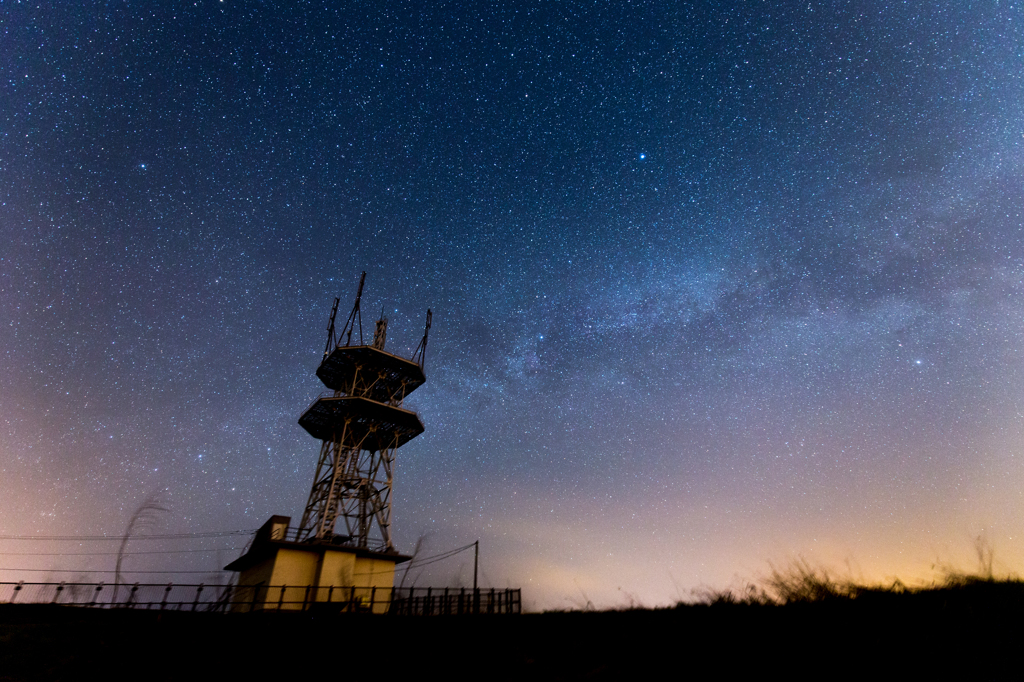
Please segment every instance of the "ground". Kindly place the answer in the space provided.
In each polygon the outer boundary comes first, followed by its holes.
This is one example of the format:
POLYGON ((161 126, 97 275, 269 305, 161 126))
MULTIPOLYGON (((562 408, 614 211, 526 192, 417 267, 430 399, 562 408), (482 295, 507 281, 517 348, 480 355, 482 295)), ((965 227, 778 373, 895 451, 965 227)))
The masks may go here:
POLYGON ((399 678, 442 675, 444 679, 574 680, 631 679, 641 675, 678 678, 710 674, 733 677, 779 673, 799 677, 949 677, 959 673, 986 680, 1019 670, 1018 646, 1024 633, 1024 587, 1019 583, 990 583, 911 594, 881 593, 784 605, 716 603, 655 610, 550 613, 503 616, 405 618, 354 614, 226 614, 118 611, 26 605, 0 606, 0 680, 74 680, 95 676, 149 680, 309 678, 321 675, 399 678))

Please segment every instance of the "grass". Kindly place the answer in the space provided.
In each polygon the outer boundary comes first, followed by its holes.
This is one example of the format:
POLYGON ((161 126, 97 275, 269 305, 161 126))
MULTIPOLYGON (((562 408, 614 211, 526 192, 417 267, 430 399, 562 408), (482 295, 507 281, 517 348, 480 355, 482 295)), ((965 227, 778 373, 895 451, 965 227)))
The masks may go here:
POLYGON ((990 680, 1018 663, 1024 584, 1016 580, 957 575, 929 588, 859 586, 804 563, 775 571, 751 591, 708 594, 702 603, 682 603, 675 608, 564 612, 510 616, 387 618, 346 614, 326 618, 317 614, 261 614, 251 617, 198 613, 122 612, 80 608, 12 605, 0 608, 0 680, 79 680, 83 670, 96 670, 107 676, 156 680, 207 679, 268 679, 278 676, 336 676, 341 668, 350 676, 424 676, 443 671, 445 679, 544 680, 617 680, 656 677, 712 676, 732 679, 780 674, 790 678, 949 677, 959 673, 990 680), (329 642, 331 655, 308 655, 310 643, 329 642))
POLYGON ((673 608, 643 609, 631 594, 626 609, 597 612, 581 588, 578 611, 486 617, 381 618, 354 614, 326 617, 316 614, 258 614, 254 617, 194 613, 120 612, 60 607, 0 607, 0 680, 78 680, 87 669, 118 677, 145 677, 151 680, 268 678, 294 676, 299 668, 306 677, 337 675, 341 668, 350 676, 423 676, 442 672, 446 679, 547 680, 619 680, 649 677, 765 677, 772 673, 790 678, 963 677, 990 679, 1019 672, 1019 643, 1024 634, 1024 582, 1014 576, 997 576, 987 560, 974 573, 943 569, 933 584, 910 587, 898 581, 870 586, 801 560, 784 567, 772 567, 764 579, 735 590, 703 592, 673 608), (307 655, 310 644, 330 641, 331 656, 307 655))
MULTIPOLYGON (((695 592, 695 603, 701 605, 722 605, 781 606, 803 604, 847 602, 889 598, 962 593, 966 591, 1016 593, 1024 591, 1024 581, 1014 574, 997 575, 994 568, 994 551, 983 534, 973 541, 978 563, 977 571, 972 572, 941 565, 935 566, 939 573, 938 579, 926 585, 910 586, 898 579, 882 584, 868 584, 844 577, 826 567, 813 565, 801 557, 782 569, 771 564, 769 574, 757 583, 749 583, 742 588, 721 590, 703 589, 695 592)), ((689 604, 681 601, 680 606, 689 604)))
POLYGON ((898 579, 888 586, 858 584, 854 580, 841 578, 827 568, 812 565, 802 558, 782 569, 771 564, 769 574, 757 584, 749 582, 744 588, 717 590, 705 589, 696 591, 696 603, 708 605, 772 605, 779 606, 854 599, 861 594, 883 592, 902 594, 908 589, 898 579))
POLYGON ((947 572, 937 581, 927 585, 909 586, 898 579, 886 584, 866 584, 839 577, 825 568, 812 566, 801 560, 794 563, 784 570, 773 567, 769 575, 759 584, 748 584, 743 589, 701 590, 695 593, 696 599, 691 602, 680 602, 678 606, 701 605, 719 605, 784 606, 807 604, 861 601, 883 597, 912 597, 933 594, 950 594, 959 591, 1003 590, 1007 592, 1024 591, 1024 581, 1014 576, 1000 577, 960 572, 947 572))

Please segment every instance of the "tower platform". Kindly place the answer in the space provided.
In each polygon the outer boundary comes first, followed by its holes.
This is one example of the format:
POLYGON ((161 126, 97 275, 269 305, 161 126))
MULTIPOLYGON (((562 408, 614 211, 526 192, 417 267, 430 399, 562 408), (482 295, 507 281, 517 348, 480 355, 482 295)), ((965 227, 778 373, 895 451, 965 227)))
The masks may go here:
POLYGON ((337 397, 321 396, 300 416, 299 423, 310 435, 322 441, 338 441, 365 450, 376 451, 399 447, 424 431, 424 426, 414 412, 362 397, 342 396, 337 397))
POLYGON ((425 383, 425 376, 422 367, 414 361, 397 356, 372 346, 338 346, 325 356, 315 373, 328 389, 351 395, 358 395, 382 403, 399 403, 414 390, 425 383))

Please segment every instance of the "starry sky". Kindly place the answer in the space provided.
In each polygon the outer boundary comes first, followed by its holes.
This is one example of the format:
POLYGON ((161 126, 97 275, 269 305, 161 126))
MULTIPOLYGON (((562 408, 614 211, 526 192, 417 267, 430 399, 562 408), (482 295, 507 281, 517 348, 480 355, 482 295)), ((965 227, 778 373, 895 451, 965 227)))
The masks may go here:
MULTIPOLYGON (((365 269, 364 326, 383 310, 390 320, 388 350, 409 356, 419 340, 427 307, 434 311, 424 385, 409 400, 427 431, 398 451, 393 515, 398 549, 427 555, 481 540, 481 584, 521 587, 530 608, 667 604, 703 587, 727 587, 800 557, 864 580, 930 580, 944 567, 973 568, 977 538, 993 549, 997 570, 1024 570, 1024 6, 1019 2, 294 2, 5 2, 0 7, 0 530, 0 580, 111 579, 116 543, 77 539, 122 533, 133 511, 154 493, 166 509, 148 532, 168 534, 255 529, 273 514, 302 515, 320 445, 297 425, 298 416, 323 387, 315 376, 335 295, 346 314, 365 269)), ((136 581, 210 582, 246 541, 242 536, 133 541, 125 567, 136 581)), ((406 585, 471 585, 473 556, 465 554, 410 574, 406 585)))

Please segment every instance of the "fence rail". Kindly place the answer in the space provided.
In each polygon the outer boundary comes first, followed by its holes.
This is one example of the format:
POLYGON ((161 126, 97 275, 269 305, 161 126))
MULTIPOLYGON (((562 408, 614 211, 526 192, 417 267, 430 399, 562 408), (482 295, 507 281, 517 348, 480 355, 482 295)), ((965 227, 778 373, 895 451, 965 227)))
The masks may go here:
POLYGON ((520 614, 522 608, 521 589, 423 588, 387 588, 377 587, 261 585, 256 586, 159 584, 50 583, 0 582, 0 604, 50 604, 107 609, 122 609, 224 612, 312 611, 341 613, 350 612, 415 616, 501 614, 520 614))

